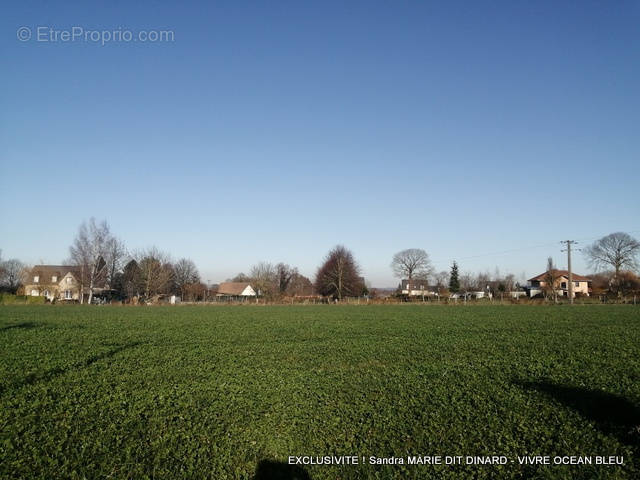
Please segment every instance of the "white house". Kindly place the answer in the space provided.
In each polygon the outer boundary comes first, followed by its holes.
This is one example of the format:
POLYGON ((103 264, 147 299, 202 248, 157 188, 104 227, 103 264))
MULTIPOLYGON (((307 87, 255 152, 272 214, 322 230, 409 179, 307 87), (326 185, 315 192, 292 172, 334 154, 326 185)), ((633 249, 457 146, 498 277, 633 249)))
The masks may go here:
POLYGON ((403 295, 416 296, 439 296, 438 288, 433 286, 429 286, 425 280, 419 280, 411 279, 410 290, 409 289, 409 280, 403 279, 401 283, 401 292, 403 295))

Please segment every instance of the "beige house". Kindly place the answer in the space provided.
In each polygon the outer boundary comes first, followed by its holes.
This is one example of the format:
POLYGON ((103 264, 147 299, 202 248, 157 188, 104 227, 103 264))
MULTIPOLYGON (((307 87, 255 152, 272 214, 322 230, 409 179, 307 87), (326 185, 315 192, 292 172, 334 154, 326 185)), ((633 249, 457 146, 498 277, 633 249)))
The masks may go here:
MULTIPOLYGON (((567 270, 555 270, 554 275, 556 278, 554 288, 557 292, 559 296, 568 296, 569 286, 569 278, 567 270)), ((574 273, 572 275, 574 298, 577 293, 589 297, 591 279, 574 273)), ((529 295, 532 296, 542 292, 547 285, 548 271, 541 274, 528 280, 530 286, 529 295)))
MULTIPOLYGON (((50 301, 80 301, 81 279, 81 268, 76 266, 52 265, 36 265, 31 270, 25 282, 25 295, 32 296, 43 296, 50 301)), ((84 293, 88 295, 88 288, 84 285, 84 293)))

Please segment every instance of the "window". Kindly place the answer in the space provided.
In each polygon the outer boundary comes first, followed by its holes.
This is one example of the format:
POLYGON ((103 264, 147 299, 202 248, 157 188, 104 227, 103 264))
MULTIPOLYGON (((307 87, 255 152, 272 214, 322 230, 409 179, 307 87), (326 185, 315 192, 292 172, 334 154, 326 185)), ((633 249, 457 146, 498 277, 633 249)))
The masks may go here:
POLYGON ((39 276, 34 276, 34 280, 33 278, 34 283, 39 283, 39 276))
POLYGON ((38 291, 36 289, 32 289, 31 292, 31 296, 38 296, 38 291))
POLYGON ((65 290, 65 299, 67 300, 71 300, 72 298, 72 294, 71 290, 65 290))
POLYGON ((567 289, 567 284, 566 282, 562 282, 561 284, 561 288, 565 289, 566 287, 567 289))
POLYGON ((52 283, 58 282, 57 281, 57 276, 53 275, 55 276, 52 276, 52 283))
POLYGON ((67 277, 66 279, 66 283, 69 284, 71 284, 72 280, 71 277, 67 277))
POLYGON ((575 286, 575 287, 579 287, 580 286, 580 282, 574 282, 575 286))
POLYGON ((47 297, 49 297, 49 291, 47 290, 44 291, 44 296, 47 297))

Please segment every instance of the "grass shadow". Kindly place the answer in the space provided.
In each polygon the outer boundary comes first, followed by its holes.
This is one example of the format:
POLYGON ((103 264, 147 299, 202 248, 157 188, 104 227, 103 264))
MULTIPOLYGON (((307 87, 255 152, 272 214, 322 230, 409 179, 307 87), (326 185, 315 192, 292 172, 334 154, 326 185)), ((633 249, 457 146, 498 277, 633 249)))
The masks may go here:
MULTIPOLYGON (((15 382, 10 386, 12 390, 16 390, 28 385, 33 385, 37 383, 46 382, 66 373, 71 371, 84 369, 101 360, 109 358, 125 350, 134 348, 143 342, 131 342, 123 345, 118 345, 105 352, 91 356, 84 360, 65 367, 57 367, 41 373, 33 373, 28 375, 22 379, 15 382)), ((0 386, 0 394, 9 389, 0 386)))
POLYGON ((15 329, 29 329, 36 328, 40 325, 34 322, 23 322, 17 324, 5 326, 0 328, 0 331, 5 331, 15 329))
POLYGON ((252 478, 252 480, 311 480, 311 477, 305 469, 296 465, 292 465, 282 462, 271 460, 261 460, 257 466, 255 474, 252 478))
POLYGON ((525 389, 540 392, 560 402, 576 411, 582 416, 595 423, 598 429, 607 434, 615 436, 621 442, 634 447, 640 447, 640 408, 625 398, 619 395, 592 389, 563 385, 545 381, 528 382, 524 381, 515 381, 514 383, 525 389))

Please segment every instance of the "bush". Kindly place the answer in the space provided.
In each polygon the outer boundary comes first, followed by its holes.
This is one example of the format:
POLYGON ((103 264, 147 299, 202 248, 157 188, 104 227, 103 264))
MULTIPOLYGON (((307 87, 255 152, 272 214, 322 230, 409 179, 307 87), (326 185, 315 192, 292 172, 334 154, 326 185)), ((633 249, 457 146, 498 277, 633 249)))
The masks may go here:
POLYGON ((11 304, 15 303, 15 295, 7 293, 0 293, 0 304, 3 305, 11 304))
POLYGON ((17 295, 6 293, 0 293, 0 305, 28 304, 45 304, 45 297, 37 296, 33 296, 17 295))
POLYGON ((26 296, 26 303, 31 304, 44 304, 46 299, 45 297, 41 296, 26 296))

